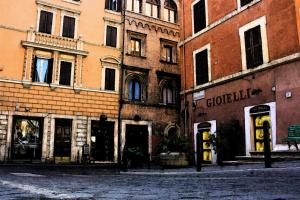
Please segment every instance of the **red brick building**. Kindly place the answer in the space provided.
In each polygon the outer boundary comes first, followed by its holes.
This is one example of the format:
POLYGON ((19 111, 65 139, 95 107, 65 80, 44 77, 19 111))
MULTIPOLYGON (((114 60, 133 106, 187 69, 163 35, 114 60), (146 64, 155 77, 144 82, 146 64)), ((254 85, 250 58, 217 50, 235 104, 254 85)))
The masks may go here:
MULTIPOLYGON (((299 38, 300 34, 299 19, 299 12, 300 0, 230 0, 225 2, 217 0, 185 0, 181 7, 182 16, 181 42, 180 47, 182 71, 182 89, 181 93, 183 125, 186 133, 195 136, 198 124, 202 122, 211 122, 210 132, 221 137, 224 150, 235 155, 249 155, 254 151, 260 151, 264 149, 262 141, 262 131, 261 126, 263 121, 268 121, 271 126, 272 150, 276 151, 288 149, 287 145, 282 144, 282 139, 287 136, 287 130, 290 125, 300 123, 299 105, 300 101, 300 69, 299 38)), ((203 156, 204 160, 215 161, 217 156, 209 152, 203 156)))

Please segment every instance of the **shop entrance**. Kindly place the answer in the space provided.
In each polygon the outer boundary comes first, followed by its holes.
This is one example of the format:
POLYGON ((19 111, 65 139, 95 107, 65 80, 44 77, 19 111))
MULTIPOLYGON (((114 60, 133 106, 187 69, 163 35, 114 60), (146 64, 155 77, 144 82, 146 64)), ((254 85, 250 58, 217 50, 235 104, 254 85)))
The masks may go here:
MULTIPOLYGON (((251 119, 252 117, 252 123, 253 125, 252 130, 254 145, 254 150, 256 151, 263 152, 264 150, 264 139, 263 124, 266 120, 269 123, 270 127, 271 127, 270 108, 270 106, 266 105, 258 105, 260 106, 256 106, 250 109, 251 119)), ((270 148, 272 151, 272 142, 271 137, 272 133, 272 129, 271 128, 269 129, 270 139, 270 148)))
POLYGON ((35 160, 39 160, 40 162, 41 156, 42 146, 43 126, 42 119, 40 118, 22 117, 14 117, 13 124, 13 132, 11 152, 11 156, 12 160, 24 162, 31 162, 35 160))
POLYGON ((106 161, 113 162, 114 160, 114 129, 115 123, 113 122, 106 122, 92 121, 91 124, 91 160, 94 161, 106 161))
POLYGON ((129 166, 134 167, 140 167, 148 163, 149 159, 149 151, 148 146, 149 148, 148 135, 148 126, 144 125, 126 125, 126 138, 125 151, 127 152, 127 156, 129 164, 129 166))
POLYGON ((71 152, 71 145, 72 125, 72 120, 68 119, 56 119, 55 122, 55 127, 54 152, 55 162, 70 162, 71 152))

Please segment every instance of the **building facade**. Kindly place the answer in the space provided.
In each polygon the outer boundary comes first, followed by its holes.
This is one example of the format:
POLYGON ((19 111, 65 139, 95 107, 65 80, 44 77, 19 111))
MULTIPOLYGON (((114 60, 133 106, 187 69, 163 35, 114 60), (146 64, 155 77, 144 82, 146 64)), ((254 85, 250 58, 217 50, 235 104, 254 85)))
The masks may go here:
POLYGON ((83 145, 88 143, 90 158, 94 162, 117 162, 118 156, 118 122, 119 100, 119 79, 121 58, 122 36, 121 13, 115 3, 95 0, 84 1, 74 0, 39 0, 15 1, 0 1, 0 42, 1 46, 0 61, 0 161, 17 161, 24 162, 28 161, 47 162, 81 162, 83 145))
MULTIPOLYGON (((221 147, 224 159, 230 159, 237 155, 249 155, 253 152, 259 152, 264 150, 262 124, 266 121, 270 124, 271 148, 274 151, 288 150, 288 146, 281 141, 287 136, 288 127, 293 124, 299 124, 300 120, 299 105, 300 101, 299 32, 299 1, 269 0, 230 0, 225 3, 217 0, 187 0, 181 5, 182 17, 182 22, 180 50, 182 71, 181 92, 182 103, 183 125, 186 132, 194 138, 198 130, 204 134, 215 134, 221 141, 221 147)), ((212 152, 211 146, 209 143, 203 156, 203 161, 216 162, 216 154, 212 152)))
POLYGON ((168 135, 170 132, 179 134, 180 130, 178 122, 180 79, 179 52, 178 43, 180 39, 180 28, 179 1, 175 0, 125 0, 124 45, 124 53, 122 69, 122 82, 121 123, 122 148, 129 152, 133 149, 138 150, 143 156, 139 158, 140 162, 149 162, 157 152, 156 147, 162 135, 168 135))

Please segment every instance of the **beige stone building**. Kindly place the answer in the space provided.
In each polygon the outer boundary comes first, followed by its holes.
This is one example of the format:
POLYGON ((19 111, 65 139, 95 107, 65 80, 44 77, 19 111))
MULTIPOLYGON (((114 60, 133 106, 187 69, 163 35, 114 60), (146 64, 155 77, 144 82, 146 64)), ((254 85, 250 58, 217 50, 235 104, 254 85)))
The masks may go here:
POLYGON ((91 160, 98 162, 117 162, 118 148, 119 77, 120 71, 122 39, 122 28, 120 6, 116 1, 88 0, 23 0, 0 1, 0 146, 0 161, 6 161, 25 162, 29 161, 44 162, 81 162, 82 146, 88 143, 91 160))

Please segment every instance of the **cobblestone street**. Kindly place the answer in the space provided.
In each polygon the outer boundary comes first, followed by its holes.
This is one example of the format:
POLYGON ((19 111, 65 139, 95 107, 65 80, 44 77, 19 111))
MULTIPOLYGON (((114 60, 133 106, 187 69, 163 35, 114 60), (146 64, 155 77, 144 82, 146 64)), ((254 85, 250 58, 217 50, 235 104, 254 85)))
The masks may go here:
POLYGON ((130 170, 127 172, 96 173, 77 171, 79 172, 67 172, 48 170, 38 170, 32 171, 28 168, 21 170, 19 168, 1 166, 0 171, 0 199, 105 199, 109 200, 116 199, 184 199, 269 199, 273 200, 286 199, 292 199, 297 200, 300 196, 300 171, 299 162, 291 162, 287 164, 275 164, 273 169, 264 169, 262 165, 252 165, 220 168, 216 167, 204 167, 202 172, 197 173, 194 169, 160 170, 130 170))

